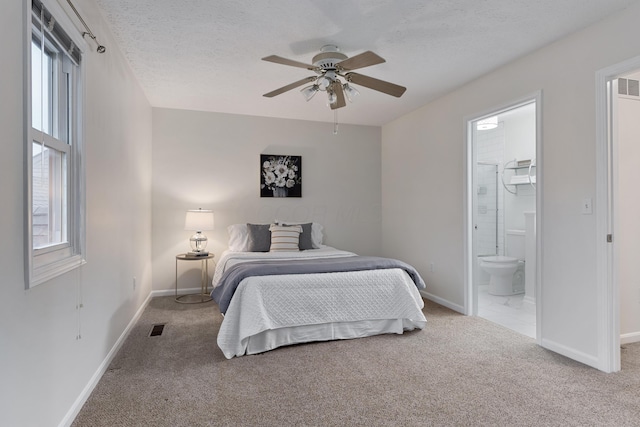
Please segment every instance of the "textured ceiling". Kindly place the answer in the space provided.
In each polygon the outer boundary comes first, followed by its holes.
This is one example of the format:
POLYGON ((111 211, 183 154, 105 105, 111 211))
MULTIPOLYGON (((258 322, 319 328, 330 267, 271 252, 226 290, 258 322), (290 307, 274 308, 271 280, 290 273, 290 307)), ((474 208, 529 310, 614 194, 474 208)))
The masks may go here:
POLYGON ((338 110, 340 123, 381 125, 414 110, 460 85, 628 6, 637 0, 367 0, 134 0, 96 0, 112 30, 119 45, 142 86, 152 106, 332 122, 334 113, 326 106, 326 98, 318 95, 306 103, 297 88, 273 98, 264 98, 262 94, 313 74, 307 70, 261 61, 262 57, 272 54, 307 63, 326 44, 336 44, 349 57, 371 49, 388 62, 357 70, 362 74, 406 86, 408 91, 399 99, 363 87, 356 102, 338 110))

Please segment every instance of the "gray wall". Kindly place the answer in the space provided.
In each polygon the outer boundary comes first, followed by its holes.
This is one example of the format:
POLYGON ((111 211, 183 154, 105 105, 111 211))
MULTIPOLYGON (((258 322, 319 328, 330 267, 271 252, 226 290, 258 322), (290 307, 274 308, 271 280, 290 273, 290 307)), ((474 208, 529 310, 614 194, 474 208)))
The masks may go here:
POLYGON ((3 152, 0 158, 2 212, 0 216, 0 281, 0 424, 10 426, 52 426, 63 422, 86 387, 151 290, 151 108, 92 2, 74 2, 108 51, 99 56, 91 44, 86 55, 85 132, 87 243, 86 265, 29 290, 24 290, 23 227, 26 214, 23 210, 24 137, 23 128, 23 8, 27 1, 5 1, 0 16, 0 46, 4 55, 0 66, 0 124, 3 152), (137 288, 133 290, 132 279, 137 276, 137 288), (84 306, 79 310, 75 307, 80 303, 84 306))
MULTIPOLYGON (((153 264, 154 290, 168 290, 174 287, 175 255, 189 250, 188 239, 193 232, 183 230, 186 210, 199 208, 215 210, 215 231, 205 233, 209 240, 207 249, 219 256, 228 244, 227 226, 237 223, 268 223, 278 220, 318 222, 325 227, 325 244, 367 255, 379 255, 381 235, 381 128, 368 126, 340 125, 338 135, 333 135, 333 124, 203 112, 153 108, 153 264), (302 198, 260 198, 260 154, 285 154, 302 156, 302 198)), ((199 287, 199 274, 180 280, 180 288, 199 287)))
POLYGON ((640 28, 634 20, 640 11, 640 4, 636 3, 625 11, 511 63, 383 127, 382 168, 383 242, 384 253, 412 262, 426 278, 428 293, 453 307, 462 308, 464 304, 464 181, 465 129, 464 118, 483 113, 518 100, 538 90, 542 90, 542 142, 543 146, 542 171, 544 182, 542 208, 538 213, 543 220, 542 237, 542 294, 538 299, 542 304, 542 345, 594 366, 602 366, 602 338, 598 332, 599 305, 596 278, 596 216, 581 214, 581 201, 587 197, 594 198, 594 206, 605 201, 596 200, 595 74, 598 70, 639 55, 640 49, 631 41, 640 39, 640 28), (407 177, 406 170, 421 172, 407 177), (430 263, 435 264, 433 273, 429 268, 430 263))

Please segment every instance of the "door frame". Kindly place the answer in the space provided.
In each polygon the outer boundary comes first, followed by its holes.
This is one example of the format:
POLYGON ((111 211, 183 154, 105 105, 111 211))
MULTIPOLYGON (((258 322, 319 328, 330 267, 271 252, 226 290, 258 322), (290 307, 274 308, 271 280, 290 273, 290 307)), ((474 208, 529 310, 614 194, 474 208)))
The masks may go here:
POLYGON ((496 106, 479 113, 464 117, 464 125, 465 143, 463 164, 465 165, 463 178, 464 184, 464 199, 463 203, 464 215, 464 297, 464 315, 477 316, 477 293, 473 281, 473 271, 474 265, 473 252, 473 162, 475 158, 473 148, 473 131, 472 126, 474 122, 530 103, 535 101, 536 127, 536 279, 535 283, 536 301, 536 343, 541 344, 542 316, 542 299, 543 231, 543 190, 544 186, 542 132, 542 90, 539 90, 508 103, 496 106))
POLYGON ((616 215, 617 181, 617 134, 615 127, 617 116, 611 93, 615 85, 613 81, 620 76, 640 69, 640 55, 617 64, 612 65, 596 72, 596 200, 600 202, 596 204, 596 268, 597 290, 598 357, 599 369, 605 372, 616 372, 621 369, 620 352, 620 304, 619 295, 617 249, 615 235, 617 222, 616 215), (612 242, 606 241, 609 234, 613 236, 612 242))

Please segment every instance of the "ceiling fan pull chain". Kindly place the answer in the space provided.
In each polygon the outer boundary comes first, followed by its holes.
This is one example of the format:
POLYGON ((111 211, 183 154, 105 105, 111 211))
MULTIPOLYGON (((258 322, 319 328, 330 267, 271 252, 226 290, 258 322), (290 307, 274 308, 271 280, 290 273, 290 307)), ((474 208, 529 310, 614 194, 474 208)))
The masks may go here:
POLYGON ((333 134, 336 135, 338 134, 338 111, 336 108, 334 111, 334 121, 333 134))

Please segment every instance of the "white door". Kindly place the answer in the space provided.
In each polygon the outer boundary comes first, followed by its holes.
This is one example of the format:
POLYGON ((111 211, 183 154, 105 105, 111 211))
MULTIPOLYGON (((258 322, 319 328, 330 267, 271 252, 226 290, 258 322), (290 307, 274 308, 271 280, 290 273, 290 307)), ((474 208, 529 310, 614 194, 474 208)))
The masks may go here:
POLYGON ((625 77, 640 70, 640 56, 621 63, 616 64, 596 72, 597 189, 597 239, 598 329, 598 369, 607 372, 620 371, 620 342, 640 341, 640 287, 637 283, 635 265, 640 257, 640 249, 634 240, 639 238, 635 223, 638 217, 631 218, 638 208, 634 203, 638 193, 633 189, 637 175, 635 170, 640 159, 640 153, 636 148, 640 136, 636 135, 638 118, 633 112, 634 104, 638 101, 625 102, 624 112, 620 113, 618 78, 625 77))

